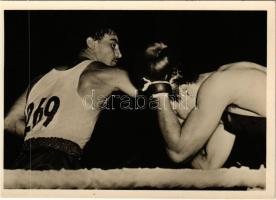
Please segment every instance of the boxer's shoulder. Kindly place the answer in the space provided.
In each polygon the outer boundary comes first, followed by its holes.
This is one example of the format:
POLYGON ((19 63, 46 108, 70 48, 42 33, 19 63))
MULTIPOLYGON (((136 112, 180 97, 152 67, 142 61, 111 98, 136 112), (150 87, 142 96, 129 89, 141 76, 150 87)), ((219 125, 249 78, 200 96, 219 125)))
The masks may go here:
POLYGON ((255 63, 248 61, 241 61, 237 62, 226 64, 218 68, 218 71, 225 71, 242 70, 258 70, 266 73, 266 67, 263 66, 256 63, 255 63))
POLYGON ((202 80, 202 84, 200 88, 201 91, 203 87, 204 88, 208 88, 208 90, 212 89, 218 89, 220 87, 224 88, 224 87, 227 82, 231 82, 229 80, 229 74, 227 72, 223 71, 217 71, 213 73, 206 77, 202 80))
POLYGON ((236 88, 233 83, 234 79, 233 80, 234 75, 229 75, 227 72, 223 71, 218 71, 213 73, 205 80, 204 80, 199 89, 197 98, 197 102, 209 102, 207 101, 213 102, 211 101, 222 102, 223 104, 226 102, 231 102, 232 100, 236 95, 236 88))
POLYGON ((115 67, 111 67, 106 65, 103 63, 95 61, 96 62, 91 62, 82 73, 80 78, 88 81, 92 79, 93 80, 98 79, 96 80, 107 82, 114 79, 114 78, 118 78, 123 75, 124 75, 128 74, 123 70, 119 68, 115 67))
POLYGON ((100 62, 92 62, 86 67, 80 76, 79 83, 79 90, 82 90, 82 88, 99 88, 103 89, 105 88, 109 90, 113 90, 121 79, 125 79, 124 78, 123 76, 127 76, 127 72, 123 70, 116 67, 111 67, 104 64, 100 62))

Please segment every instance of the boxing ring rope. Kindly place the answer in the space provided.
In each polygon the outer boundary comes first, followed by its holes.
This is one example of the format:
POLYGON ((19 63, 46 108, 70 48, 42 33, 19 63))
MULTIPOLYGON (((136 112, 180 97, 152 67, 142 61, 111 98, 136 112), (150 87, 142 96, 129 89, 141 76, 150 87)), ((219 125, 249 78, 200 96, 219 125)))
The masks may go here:
POLYGON ((245 167, 237 168, 231 167, 233 168, 224 168, 213 170, 180 169, 148 168, 134 168, 112 169, 107 170, 97 169, 66 170, 54 171, 56 170, 42 171, 10 170, 4 170, 4 188, 7 189, 137 189, 142 188, 165 189, 181 188, 185 189, 194 188, 200 189, 209 188, 215 188, 219 187, 224 188, 242 187, 253 188, 258 188, 265 189, 266 177, 266 169, 264 168, 254 170, 245 167))

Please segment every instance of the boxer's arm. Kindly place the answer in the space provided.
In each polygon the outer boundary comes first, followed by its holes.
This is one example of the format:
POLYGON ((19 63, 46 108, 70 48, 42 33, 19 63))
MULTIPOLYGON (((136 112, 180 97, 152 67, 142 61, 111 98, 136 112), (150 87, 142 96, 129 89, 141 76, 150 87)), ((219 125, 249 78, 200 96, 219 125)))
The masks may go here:
POLYGON ((110 85, 115 87, 115 90, 120 90, 132 97, 134 97, 138 95, 138 91, 135 86, 134 86, 130 80, 127 72, 121 69, 111 69, 113 70, 109 71, 109 77, 107 80, 107 81, 110 85))
POLYGON ((208 141, 205 148, 201 149, 199 153, 195 156, 191 162, 191 166, 194 168, 201 169, 214 169, 222 167, 228 158, 232 149, 235 139, 235 135, 232 134, 224 130, 223 124, 219 124, 219 125, 208 141))
POLYGON ((176 117, 171 108, 168 97, 164 98, 165 97, 159 98, 159 104, 161 108, 158 112, 159 122, 162 133, 167 144, 168 153, 172 160, 176 162, 181 162, 186 161, 191 158, 203 147, 210 137, 216 128, 220 120, 222 113, 226 107, 226 106, 230 104, 232 100, 228 95, 228 91, 225 91, 225 84, 226 84, 223 79, 219 78, 213 75, 204 82, 199 91, 197 101, 197 107, 192 110, 184 124, 181 126, 177 123, 176 117), (223 80, 223 84, 221 84, 223 80))
POLYGON ((81 76, 82 78, 89 81, 90 79, 91 81, 92 86, 96 78, 101 84, 105 84, 108 85, 115 90, 120 90, 124 92, 130 96, 134 97, 136 96, 138 92, 137 90, 130 80, 127 72, 124 70, 114 67, 110 67, 100 62, 92 62, 83 73, 81 76))
POLYGON ((26 103, 26 101, 27 89, 17 100, 13 106, 11 108, 4 120, 4 129, 12 133, 15 133, 22 136, 24 135, 25 123, 25 118, 24 111, 26 103))

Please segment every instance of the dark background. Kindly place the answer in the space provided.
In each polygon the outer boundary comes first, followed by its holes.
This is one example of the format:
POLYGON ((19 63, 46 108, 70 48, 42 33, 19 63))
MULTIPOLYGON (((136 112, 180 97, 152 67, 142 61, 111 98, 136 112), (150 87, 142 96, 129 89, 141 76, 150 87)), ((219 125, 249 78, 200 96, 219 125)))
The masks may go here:
MULTIPOLYGON (((266 36, 267 18, 266 11, 5 11, 4 17, 5 29, 5 62, 4 99, 5 115, 17 98, 25 89, 33 78, 46 72, 55 67, 62 65, 72 66, 76 63, 79 51, 85 47, 85 40, 90 31, 99 26, 108 26, 113 28, 118 32, 123 57, 119 64, 127 69, 133 75, 137 69, 135 65, 135 55, 140 52, 149 41, 160 40, 177 50, 184 66, 189 66, 196 74, 214 70, 226 63, 241 61, 251 61, 266 66, 266 48, 267 40, 266 36)), ((103 111, 92 135, 92 139, 85 148, 84 160, 87 167, 115 168, 120 167, 184 167, 170 162, 165 154, 163 141, 158 126, 155 112, 148 110, 133 111, 129 110, 118 110, 115 105, 115 110, 107 110, 103 111)), ((9 168, 20 149, 23 140, 5 132, 4 151, 4 168, 9 168)))

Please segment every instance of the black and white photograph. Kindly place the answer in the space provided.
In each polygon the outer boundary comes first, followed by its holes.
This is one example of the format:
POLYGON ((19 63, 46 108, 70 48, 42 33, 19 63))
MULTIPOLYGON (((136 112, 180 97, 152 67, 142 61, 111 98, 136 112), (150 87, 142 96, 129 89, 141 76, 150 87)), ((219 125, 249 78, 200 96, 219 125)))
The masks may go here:
POLYGON ((128 7, 117 2, 87 3, 80 8, 76 2, 69 6, 64 2, 57 5, 48 3, 38 6, 29 2, 28 6, 8 4, 1 7, 2 26, 3 76, 3 166, 2 195, 20 197, 43 196, 43 191, 60 192, 67 191, 63 196, 112 197, 123 197, 126 191, 132 197, 144 197, 213 198, 226 196, 255 198, 274 197, 274 184, 275 142, 275 81, 275 55, 275 2, 236 2, 225 4, 203 2, 178 2, 174 4, 164 1, 145 5, 141 7, 142 3, 132 4, 128 7))

